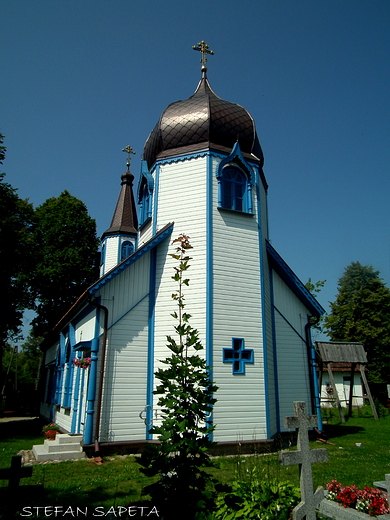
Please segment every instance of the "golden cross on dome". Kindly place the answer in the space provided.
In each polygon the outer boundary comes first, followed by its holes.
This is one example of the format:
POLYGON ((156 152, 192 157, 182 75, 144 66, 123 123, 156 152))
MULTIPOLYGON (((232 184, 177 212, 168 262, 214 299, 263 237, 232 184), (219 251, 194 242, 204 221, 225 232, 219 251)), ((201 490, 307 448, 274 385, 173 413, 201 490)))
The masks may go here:
POLYGON ((207 54, 214 55, 214 51, 210 50, 209 51, 209 46, 207 45, 205 41, 202 41, 192 47, 193 49, 202 53, 202 57, 200 61, 202 64, 201 71, 203 72, 207 71, 207 65, 206 67, 207 60, 206 56, 207 54))
POLYGON ((128 154, 127 159, 127 164, 128 170, 130 166, 131 154, 136 154, 136 153, 132 148, 130 145, 127 145, 122 151, 127 153, 128 154))

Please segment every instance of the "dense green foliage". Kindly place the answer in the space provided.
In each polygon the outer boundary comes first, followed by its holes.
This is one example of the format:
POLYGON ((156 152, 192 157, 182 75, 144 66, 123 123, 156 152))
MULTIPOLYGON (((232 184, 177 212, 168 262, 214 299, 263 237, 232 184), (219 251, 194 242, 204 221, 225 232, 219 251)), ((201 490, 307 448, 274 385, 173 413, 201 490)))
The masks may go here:
POLYGON ((188 250, 192 248, 187 237, 182 235, 172 243, 177 243, 176 253, 171 255, 178 263, 173 280, 178 283, 178 290, 171 297, 177 302, 178 310, 171 315, 178 323, 174 326, 176 337, 167 336, 168 346, 172 353, 168 358, 163 361, 167 368, 159 368, 155 375, 159 382, 154 394, 159 396, 158 405, 161 409, 162 418, 160 426, 154 426, 149 432, 157 434, 161 445, 147 445, 139 462, 142 466, 141 471, 147 476, 158 476, 159 480, 145 490, 162 510, 165 519, 183 518, 190 519, 208 518, 214 506, 214 496, 211 476, 203 469, 212 466, 212 462, 206 451, 213 445, 208 436, 214 428, 209 421, 209 415, 216 400, 212 395, 218 389, 210 380, 205 360, 197 354, 203 348, 199 340, 198 331, 189 324, 191 316, 185 310, 183 286, 189 286, 189 279, 184 276, 189 267, 188 250))
POLYGON ((20 199, 15 188, 4 181, 4 174, 0 174, 0 262, 1 266, 0 275, 1 296, 0 311, 0 343, 4 346, 5 342, 18 334, 21 326, 24 309, 33 306, 32 294, 29 289, 29 285, 33 256, 33 244, 31 230, 34 214, 32 205, 25 200, 20 199))
MULTIPOLYGON (((23 313, 26 308, 32 307, 33 301, 29 281, 32 266, 33 250, 33 244, 30 232, 34 213, 32 205, 26 200, 21 200, 16 191, 9 183, 4 181, 5 173, 0 173, 0 285, 1 291, 0 314, 0 393, 3 387, 2 380, 3 371, 2 366, 2 355, 7 342, 18 336, 22 323, 23 313)), ((4 136, 0 133, 0 163, 4 161, 5 155, 4 136)))
POLYGON ((21 413, 27 413, 35 415, 39 415, 39 385, 41 368, 43 360, 43 354, 40 348, 40 343, 43 338, 36 338, 30 335, 22 345, 18 348, 14 348, 7 345, 4 350, 4 357, 3 361, 4 371, 4 397, 4 408, 7 410, 14 410, 18 409, 21 413))
MULTIPOLYGON (((1 292, 0 315, 0 392, 1 396, 0 409, 4 403, 3 395, 12 396, 13 403, 17 403, 17 396, 23 391, 26 396, 24 400, 31 401, 30 397, 36 393, 37 385, 36 375, 40 362, 40 354, 36 344, 33 353, 29 345, 17 354, 8 343, 20 339, 24 313, 27 308, 37 310, 37 316, 33 322, 33 333, 36 339, 46 334, 81 294, 98 276, 98 244, 95 221, 89 217, 86 207, 82 202, 65 191, 57 198, 50 198, 35 210, 27 200, 20 199, 15 188, 4 180, 5 174, 0 173, 0 282, 1 292), (3 354, 7 357, 3 363, 3 354)), ((0 133, 0 165, 5 158, 4 136, 0 133)))
POLYGON ((332 341, 354 341, 363 343, 368 358, 369 382, 376 383, 389 383, 390 369, 390 291, 379 275, 379 271, 375 271, 372 266, 365 266, 357 262, 352 262, 345 270, 338 283, 338 294, 336 300, 331 305, 331 310, 325 321, 325 329, 332 341))
POLYGON ((37 301, 37 316, 33 321, 33 328, 34 334, 44 336, 56 323, 87 287, 98 278, 98 242, 96 234, 96 223, 88 214, 85 204, 65 190, 60 196, 47 199, 42 205, 36 208, 35 214, 36 224, 34 230, 34 237, 36 248, 36 262, 34 275, 31 280, 37 301))
POLYGON ((264 478, 264 475, 259 475, 257 471, 253 471, 245 479, 238 479, 233 482, 231 491, 220 495, 217 500, 217 511, 214 516, 215 520, 257 519, 266 520, 288 520, 291 516, 291 511, 300 501, 300 490, 287 482, 280 482, 274 478, 272 479, 264 478))

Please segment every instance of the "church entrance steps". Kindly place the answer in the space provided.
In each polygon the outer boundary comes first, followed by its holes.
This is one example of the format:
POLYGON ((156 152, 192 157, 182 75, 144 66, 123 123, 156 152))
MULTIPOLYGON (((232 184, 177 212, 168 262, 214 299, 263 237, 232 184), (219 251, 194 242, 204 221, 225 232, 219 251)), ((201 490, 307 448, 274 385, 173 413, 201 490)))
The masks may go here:
POLYGON ((84 458, 85 454, 81 445, 82 439, 82 435, 57 434, 56 439, 54 440, 45 440, 43 445, 33 445, 33 453, 37 462, 53 460, 71 460, 84 458))

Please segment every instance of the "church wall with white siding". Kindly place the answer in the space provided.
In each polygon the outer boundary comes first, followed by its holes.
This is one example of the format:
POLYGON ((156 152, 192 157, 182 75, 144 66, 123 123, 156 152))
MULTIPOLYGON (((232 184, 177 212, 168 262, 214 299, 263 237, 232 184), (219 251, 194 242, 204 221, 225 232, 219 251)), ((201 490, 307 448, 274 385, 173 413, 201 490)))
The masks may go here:
POLYGON ((311 402, 311 393, 309 373, 308 349, 305 339, 305 327, 308 321, 308 310, 292 292, 275 271, 273 271, 273 286, 275 313, 275 319, 277 368, 280 417, 280 428, 283 432, 283 418, 293 412, 291 397, 293 391, 295 400, 306 401, 310 410, 311 402))
POLYGON ((86 291, 79 303, 60 323, 51 339, 46 342, 47 389, 41 412, 71 433, 83 433, 85 442, 90 444, 97 435, 100 442, 143 440, 152 438, 148 426, 160 424, 161 414, 153 390, 158 382, 153 375, 170 353, 165 336, 174 334, 175 319, 170 315, 178 309, 172 295, 179 285, 172 278, 177 261, 169 256, 175 251, 171 242, 181 234, 188 235, 193 248, 187 252, 192 258, 188 274, 190 285, 183 288, 187 312, 191 314, 190 324, 198 330, 204 350, 199 352, 211 367, 213 381, 218 387, 213 413, 214 431, 213 440, 219 442, 251 441, 271 438, 283 429, 283 416, 292 414, 292 401, 301 399, 311 404, 312 396, 306 327, 311 312, 321 314, 322 310, 269 244, 267 196, 267 185, 262 168, 263 156, 251 116, 243 107, 223 101, 212 92, 203 72, 202 79, 194 95, 185 101, 169 105, 145 144, 138 198, 143 219, 138 227, 136 216, 122 213, 135 205, 130 170, 122 175, 122 188, 111 226, 102 237, 104 249, 100 280, 86 291), (106 349, 100 428, 96 433, 96 412, 103 344, 106 338, 106 349), (138 235, 130 230, 134 253, 124 260, 121 245, 129 236, 128 221, 138 228, 138 235), (86 356, 92 354, 91 366, 87 369, 70 366, 74 357, 86 356), (55 378, 56 402, 47 402, 51 387, 55 378), (72 347, 72 358, 64 363, 67 345, 72 347), (213 119, 214 133, 204 123, 206 118, 213 119), (104 313, 108 312, 108 328, 104 335, 104 313), (230 169, 232 177, 224 177, 226 169, 230 169), (203 142, 198 140, 207 132, 203 142))

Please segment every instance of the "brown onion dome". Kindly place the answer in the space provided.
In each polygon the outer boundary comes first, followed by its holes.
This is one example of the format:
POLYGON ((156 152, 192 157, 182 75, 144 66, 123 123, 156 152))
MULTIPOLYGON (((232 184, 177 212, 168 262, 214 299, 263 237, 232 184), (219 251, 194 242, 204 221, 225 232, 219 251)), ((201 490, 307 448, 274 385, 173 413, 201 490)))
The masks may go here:
POLYGON ((194 94, 186 100, 172 103, 164 111, 157 124, 150 134, 144 146, 144 157, 150 169, 156 160, 193 152, 205 148, 229 153, 238 139, 242 154, 247 157, 259 161, 262 168, 264 162, 262 150, 256 132, 254 120, 246 109, 240 105, 223 100, 214 93, 207 79, 205 72, 203 72, 202 78, 194 94))

